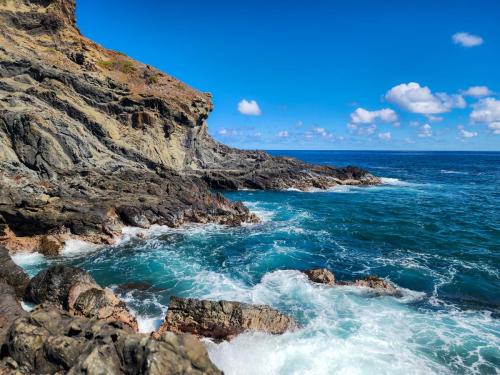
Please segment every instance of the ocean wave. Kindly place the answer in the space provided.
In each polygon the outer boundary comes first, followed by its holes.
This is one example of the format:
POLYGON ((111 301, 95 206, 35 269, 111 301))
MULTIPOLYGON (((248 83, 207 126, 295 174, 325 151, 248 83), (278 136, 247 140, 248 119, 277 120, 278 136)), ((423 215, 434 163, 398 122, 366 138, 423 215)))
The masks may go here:
POLYGON ((76 257, 85 254, 93 252, 102 248, 102 245, 97 245, 89 242, 73 239, 69 239, 71 240, 66 240, 64 246, 60 252, 60 256, 71 257, 76 257))
POLYGON ((40 253, 36 252, 28 253, 19 252, 21 253, 16 253, 11 255, 12 260, 19 266, 24 268, 38 264, 39 264, 45 261, 45 256, 40 253))
POLYGON ((467 175, 470 173, 466 172, 451 170, 442 170, 444 169, 440 170, 440 173, 445 174, 460 174, 467 175))
POLYGON ((401 180, 397 178, 395 178, 381 177, 380 179, 383 185, 400 186, 408 186, 412 185, 411 183, 404 181, 401 180))

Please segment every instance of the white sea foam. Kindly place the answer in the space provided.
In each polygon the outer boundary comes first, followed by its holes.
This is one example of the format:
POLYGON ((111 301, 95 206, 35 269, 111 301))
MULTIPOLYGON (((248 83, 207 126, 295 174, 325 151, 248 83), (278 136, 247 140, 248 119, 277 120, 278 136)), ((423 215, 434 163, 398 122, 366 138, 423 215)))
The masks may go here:
POLYGON ((265 208, 261 202, 246 201, 242 203, 247 207, 248 207, 250 211, 258 216, 261 221, 266 222, 271 221, 271 220, 276 214, 276 212, 272 210, 265 208))
MULTIPOLYGON (((288 312, 301 311, 298 316, 302 323, 300 330, 276 336, 259 333, 245 333, 228 342, 216 343, 209 340, 204 340, 210 356, 216 365, 227 374, 371 374, 375 373, 392 374, 408 373, 412 374, 453 373, 443 362, 422 354, 428 347, 436 345, 436 337, 442 342, 435 347, 441 354, 450 351, 444 362, 458 361, 460 357, 454 350, 453 345, 460 347, 466 340, 477 340, 476 347, 470 351, 468 359, 472 368, 477 368, 482 363, 492 368, 493 364, 486 360, 479 347, 486 353, 490 350, 498 350, 499 339, 494 332, 498 325, 492 317, 475 312, 465 313, 441 313, 419 311, 408 304, 424 297, 421 293, 402 289, 403 298, 385 297, 372 298, 365 289, 350 287, 331 287, 310 283, 301 272, 289 270, 267 273, 258 284, 232 296, 223 293, 232 299, 253 303, 263 303, 288 312)), ((212 288, 219 289, 215 283, 212 288)))
POLYGON ((34 253, 16 253, 12 255, 11 256, 11 257, 14 262, 15 263, 21 267, 27 267, 41 263, 45 260, 45 257, 41 254, 37 252, 32 252, 34 253))
POLYGON ((94 244, 85 241, 79 240, 72 239, 64 241, 66 242, 63 248, 60 252, 60 255, 68 257, 72 257, 77 256, 95 251, 101 248, 102 246, 94 244))
POLYGON ((450 170, 441 170, 440 173, 445 174, 462 174, 466 175, 470 173, 466 172, 465 172, 450 170))
POLYGON ((32 311, 35 306, 34 304, 28 302, 22 301, 20 303, 22 308, 26 311, 28 312, 32 311))
POLYGON ((409 183, 396 178, 392 178, 382 177, 379 179, 381 180, 382 184, 386 185, 397 186, 407 186, 412 185, 409 183))

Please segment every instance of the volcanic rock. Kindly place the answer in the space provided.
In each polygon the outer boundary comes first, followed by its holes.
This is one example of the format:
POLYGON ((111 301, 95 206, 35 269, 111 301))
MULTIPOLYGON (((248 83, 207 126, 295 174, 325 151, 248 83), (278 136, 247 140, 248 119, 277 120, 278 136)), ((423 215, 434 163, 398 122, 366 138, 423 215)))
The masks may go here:
POLYGON ((135 317, 131 315, 126 306, 110 289, 100 287, 88 273, 80 269, 61 265, 56 265, 40 272, 29 283, 26 293, 26 299, 34 303, 48 303, 53 304, 62 308, 74 315, 100 319, 107 322, 119 321, 137 331, 138 327, 135 317))
POLYGON ((254 305, 237 302, 200 300, 188 298, 171 297, 166 317, 164 322, 155 335, 157 337, 167 331, 191 333, 200 336, 210 337, 219 340, 230 339, 235 336, 246 331, 260 331, 275 334, 281 334, 287 331, 296 329, 298 325, 293 319, 266 305, 254 305))
POLYGON ((0 373, 37 374, 69 374, 76 375, 107 374, 128 375, 147 374, 152 375, 175 374, 222 374, 209 359, 205 347, 192 335, 178 335, 168 332, 155 339, 146 334, 134 334, 129 327, 121 323, 108 323, 98 320, 72 316, 54 306, 46 306, 40 305, 29 314, 16 320, 11 327, 7 336, 3 354, 5 358, 0 365, 0 373))
POLYGON ((309 279, 310 280, 316 283, 320 283, 328 285, 335 285, 335 277, 333 273, 327 269, 321 268, 317 268, 319 269, 312 269, 304 271, 304 272, 309 279))
POLYGON ((4 340, 7 332, 13 321, 22 316, 26 314, 19 302, 16 295, 15 289, 10 285, 6 284, 2 282, 0 285, 0 358, 1 356, 1 347, 4 340))

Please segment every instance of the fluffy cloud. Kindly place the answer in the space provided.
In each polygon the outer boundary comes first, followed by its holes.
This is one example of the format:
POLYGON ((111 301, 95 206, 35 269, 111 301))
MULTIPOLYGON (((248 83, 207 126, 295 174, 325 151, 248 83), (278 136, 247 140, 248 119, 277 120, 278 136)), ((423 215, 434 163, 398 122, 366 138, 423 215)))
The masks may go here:
POLYGON ((320 127, 315 127, 313 130, 316 134, 321 136, 321 137, 329 139, 333 137, 333 134, 329 132, 325 129, 320 127))
POLYGON ((376 129, 376 125, 372 123, 373 124, 358 124, 350 123, 346 126, 350 131, 362 136, 370 136, 375 133, 376 129))
POLYGON ((500 135, 500 122, 495 122, 488 124, 489 129, 491 129, 492 130, 494 134, 500 135))
POLYGON ((473 105, 473 110, 470 115, 470 120, 475 123, 483 123, 487 124, 489 129, 491 129, 494 134, 500 135, 500 100, 493 98, 484 98, 479 101, 473 105))
POLYGON ((350 114, 351 122, 355 124, 365 124, 372 123, 379 119, 383 122, 389 123, 392 122, 397 122, 398 118, 397 114, 391 109, 386 108, 374 111, 369 111, 365 109, 361 108, 357 108, 355 111, 350 114))
POLYGON ((258 116, 262 113, 260 108, 257 102, 254 100, 247 101, 245 98, 238 103, 238 110, 241 114, 245 115, 258 116))
POLYGON ((378 138, 384 141, 387 141, 391 139, 391 133, 389 132, 383 132, 385 133, 380 133, 378 134, 378 138))
POLYGON ((490 95, 492 93, 490 89, 488 87, 484 86, 473 86, 463 91, 464 96, 465 95, 475 97, 481 97, 490 95))
POLYGON ((429 124, 425 124, 421 126, 417 135, 420 137, 424 138, 425 137, 431 137, 433 133, 432 132, 432 128, 429 124))
POLYGON ((464 47, 471 47, 478 46, 482 44, 483 44, 483 39, 479 36, 470 34, 466 32, 458 32, 458 33, 453 34, 452 39, 455 44, 459 44, 463 46, 464 47))
POLYGON ((386 99, 391 102, 410 112, 428 115, 443 113, 449 111, 453 108, 463 108, 467 105, 461 95, 449 95, 445 93, 441 93, 433 94, 428 87, 422 87, 417 83, 411 82, 409 83, 404 83, 391 88, 386 94, 386 99))
POLYGON ((460 136, 464 138, 470 138, 475 137, 479 134, 476 132, 467 131, 464 129, 460 129, 459 132, 460 136))
POLYGON ((285 138, 289 136, 289 135, 288 131, 284 130, 286 131, 279 131, 277 135, 279 136, 277 137, 285 138))

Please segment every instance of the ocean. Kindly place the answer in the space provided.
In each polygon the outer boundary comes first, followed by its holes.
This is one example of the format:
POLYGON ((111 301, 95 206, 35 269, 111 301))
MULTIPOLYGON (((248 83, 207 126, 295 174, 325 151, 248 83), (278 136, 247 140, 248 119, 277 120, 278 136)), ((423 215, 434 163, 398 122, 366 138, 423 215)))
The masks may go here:
POLYGON ((212 361, 227 374, 500 374, 500 152, 280 151, 271 151, 276 155, 292 156, 312 163, 343 166, 352 165, 363 167, 383 178, 384 185, 374 187, 339 187, 326 191, 241 191, 223 193, 230 199, 242 201, 262 219, 261 223, 232 228, 210 225, 189 225, 174 229, 154 227, 147 231, 146 241, 133 236, 139 229, 128 228, 119 242, 114 246, 98 247, 74 241, 67 244, 61 257, 47 258, 34 254, 13 256, 32 276, 49 264, 62 263, 80 267, 90 272, 101 285, 113 288, 139 318, 141 332, 148 332, 158 327, 165 315, 170 295, 210 299, 224 299, 267 304, 294 317, 301 325, 300 330, 275 337, 260 333, 245 333, 228 342, 216 343, 204 340, 212 361), (299 270, 326 266, 342 281, 374 275, 390 280, 402 291, 403 297, 376 296, 365 290, 348 286, 330 287, 311 284, 299 270), (141 283, 135 290, 117 286, 130 282, 141 283))

